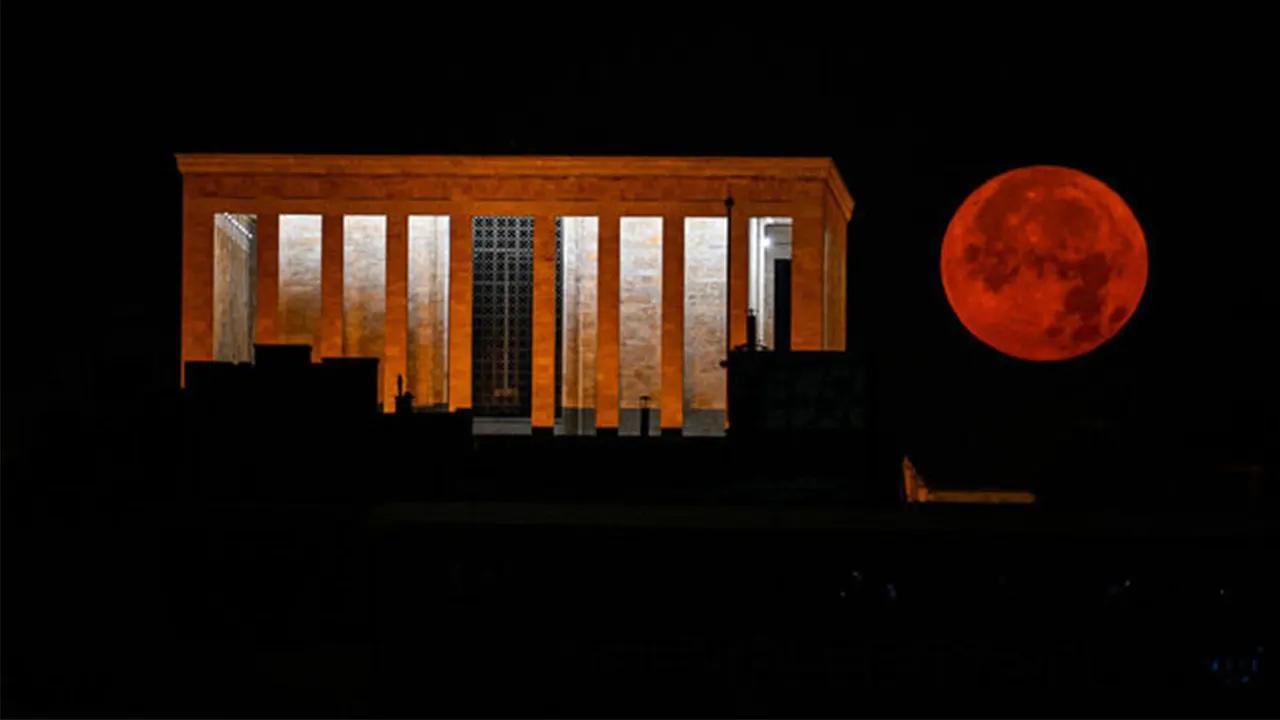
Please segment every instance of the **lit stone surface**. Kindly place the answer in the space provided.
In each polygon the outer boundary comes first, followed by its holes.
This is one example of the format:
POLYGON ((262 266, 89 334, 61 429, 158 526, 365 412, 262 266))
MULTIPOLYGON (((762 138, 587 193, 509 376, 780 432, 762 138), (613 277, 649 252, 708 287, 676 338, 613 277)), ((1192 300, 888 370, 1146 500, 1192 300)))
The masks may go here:
POLYGON ((562 221, 563 267, 563 393, 562 402, 564 408, 594 409, 596 386, 595 377, 597 342, 597 279, 598 257, 598 219, 594 217, 564 217, 562 221))
POLYGON ((534 219, 533 252, 532 321, 532 345, 530 391, 532 428, 554 428, 556 399, 555 380, 557 356, 556 339, 556 271, 557 257, 555 219, 554 215, 537 215, 534 219))
MULTIPOLYGON (((521 215, 547 219, 566 211, 599 215, 594 284, 580 271, 591 266, 585 246, 570 252, 572 286, 560 288, 577 310, 559 347, 555 343, 554 243, 538 233, 534 287, 533 425, 552 424, 555 400, 580 411, 578 425, 635 431, 640 395, 650 396, 652 430, 689 428, 708 397, 710 349, 720 325, 707 314, 702 260, 685 261, 686 217, 721 218, 726 195, 735 198, 729 290, 733 340, 745 338, 745 307, 765 308, 764 278, 748 219, 782 215, 794 217, 792 335, 795 348, 843 348, 846 226, 854 205, 832 161, 820 158, 615 158, 418 156, 180 155, 177 162, 183 177, 183 228, 181 357, 183 361, 244 356, 240 315, 223 300, 238 295, 243 272, 234 277, 230 260, 215 261, 215 214, 231 211, 256 216, 256 286, 246 289, 256 317, 243 316, 259 341, 309 344, 315 357, 359 354, 382 355, 387 408, 399 373, 424 405, 446 403, 452 409, 471 408, 472 298, 471 217, 478 215, 521 215), (447 256, 422 260, 413 273, 431 276, 430 263, 446 263, 447 273, 409 288, 409 213, 449 216, 447 256), (346 216, 386 216, 381 262, 362 260, 358 249, 346 254, 346 216), (557 366, 568 376, 559 399, 552 390, 557 366), (433 309, 437 291, 447 300, 447 311, 433 309), (409 352, 418 355, 410 383, 409 352), (410 319, 410 292, 416 306, 410 319)), ((688 252, 699 253, 693 236, 688 252)))
POLYGON ((322 215, 321 272, 321 306, 318 338, 319 352, 312 355, 317 359, 328 357, 342 357, 345 353, 344 314, 344 271, 343 252, 345 244, 344 215, 339 212, 327 212, 322 215))
POLYGON ((660 425, 663 431, 678 431, 683 428, 684 420, 683 408, 684 306, 684 217, 673 213, 663 218, 662 303, 661 380, 661 412, 660 425))
POLYGON ((731 248, 730 256, 729 304, 731 341, 734 348, 746 343, 750 263, 750 223, 743 212, 735 212, 729 231, 731 248))
MULTIPOLYGON (((692 430, 692 420, 699 411, 724 411, 726 407, 726 369, 719 364, 726 358, 727 264, 727 223, 724 218, 704 217, 685 219, 683 404, 686 412, 686 430, 692 430)), ((723 432, 723 416, 719 416, 719 430, 723 432)))
POLYGON ((826 274, 824 282, 824 295, 826 328, 823 349, 841 351, 846 350, 846 311, 845 307, 847 263, 847 222, 834 198, 828 192, 824 214, 824 220, 826 224, 824 270, 826 274))
POLYGON ((185 384, 185 362, 193 360, 211 360, 213 356, 213 284, 214 280, 213 255, 213 211, 206 212, 190 202, 192 183, 184 177, 183 245, 182 268, 182 318, 180 379, 185 384))
POLYGON ((255 310, 254 329, 255 343, 274 344, 279 342, 278 330, 279 298, 279 247, 278 242, 279 216, 272 212, 258 214, 255 226, 256 262, 255 272, 256 276, 253 302, 255 310))
POLYGON ((408 215, 395 208, 387 215, 386 256, 386 277, 385 336, 383 358, 379 370, 382 393, 381 400, 384 412, 394 412, 396 404, 397 378, 405 379, 408 375, 408 257, 408 215))
POLYGON ((472 318, 473 250, 472 233, 473 215, 467 211, 452 214, 449 230, 450 242, 449 260, 450 270, 449 293, 450 303, 449 320, 451 333, 449 337, 448 372, 449 389, 448 400, 450 412, 459 408, 470 408, 472 404, 472 318))
POLYGON ((824 238, 822 218, 817 215, 795 217, 793 224, 792 249, 792 349, 798 351, 822 350, 824 327, 823 274, 824 238))
POLYGON ((446 216, 411 216, 409 220, 408 274, 409 282, 408 318, 409 328, 408 374, 405 387, 415 395, 414 404, 418 406, 439 406, 448 403, 448 359, 449 237, 450 218, 446 216))
POLYGON ((214 359, 220 361, 251 362, 254 335, 256 246, 255 241, 255 219, 252 215, 219 213, 214 217, 214 318, 213 333, 214 359))
POLYGON ((640 396, 650 396, 650 407, 658 407, 660 401, 661 379, 662 289, 662 217, 625 217, 621 219, 620 242, 619 373, 620 377, 619 402, 621 409, 640 409, 640 396))
POLYGON ((321 306, 321 291, 320 287, 322 246, 321 242, 322 220, 321 215, 281 215, 279 229, 279 334, 281 342, 317 346, 321 306))
POLYGON ((349 215, 344 218, 343 275, 343 355, 351 357, 382 357, 385 345, 386 269, 386 216, 349 215))
POLYGON ((619 408, 618 403, 619 379, 619 246, 620 224, 618 215, 610 213, 600 217, 598 222, 597 345, 596 370, 596 399, 594 415, 597 428, 617 430, 619 426, 619 408))

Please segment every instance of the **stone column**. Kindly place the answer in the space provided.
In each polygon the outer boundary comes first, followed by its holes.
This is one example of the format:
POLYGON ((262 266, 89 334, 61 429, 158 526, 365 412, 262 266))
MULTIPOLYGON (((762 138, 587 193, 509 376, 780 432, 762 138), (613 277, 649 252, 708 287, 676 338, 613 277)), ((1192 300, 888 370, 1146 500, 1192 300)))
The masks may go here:
POLYGON ((617 434, 619 419, 619 339, 620 265, 620 216, 615 212, 600 213, 598 220, 597 326, 596 389, 595 411, 597 432, 601 434, 617 434))
POLYGON ((256 310, 255 323, 255 342, 262 344, 279 343, 279 325, 278 321, 279 303, 279 217, 277 213, 258 213, 257 218, 257 275, 255 305, 256 310))
POLYGON ((735 347, 746 343, 747 314, 749 294, 749 265, 750 259, 749 236, 749 224, 750 214, 744 206, 738 205, 733 210, 729 236, 731 265, 728 270, 729 275, 728 310, 730 317, 730 346, 735 347))
POLYGON ((214 271, 213 214, 193 208, 192 199, 189 194, 184 197, 183 246, 182 320, 180 381, 185 386, 185 363, 190 360, 213 360, 213 301, 214 271))
POLYGON ((531 419, 534 432, 550 432, 554 429, 555 401, 555 366, 557 355, 555 344, 556 314, 556 267, 555 215, 539 214, 534 219, 533 256, 533 298, 531 384, 531 419))
POLYGON ((825 324, 823 349, 841 351, 846 350, 846 284, 847 223, 842 210, 828 191, 824 207, 825 223, 824 286, 825 324))
POLYGON ((472 307, 473 277, 472 214, 469 209, 451 212, 450 221, 449 344, 448 373, 449 391, 448 398, 450 411, 472 407, 472 307))
POLYGON ((343 353, 343 252, 344 238, 343 215, 339 213, 324 213, 323 218, 322 235, 321 290, 321 317, 319 333, 319 357, 342 357, 343 353))
POLYGON ((684 215, 664 215, 662 240, 663 254, 662 290, 661 392, 660 415, 662 433, 667 434, 681 434, 683 426, 683 373, 684 259, 684 215))
POLYGON ((406 390, 408 389, 408 213, 400 211, 394 211, 387 214, 386 243, 386 294, 385 317, 385 345, 382 371, 383 401, 384 412, 394 412, 398 376, 403 376, 406 390))
POLYGON ((824 232, 821 208, 805 207, 795 214, 793 221, 792 258, 792 349, 797 351, 808 350, 821 350, 823 346, 823 262, 824 232))

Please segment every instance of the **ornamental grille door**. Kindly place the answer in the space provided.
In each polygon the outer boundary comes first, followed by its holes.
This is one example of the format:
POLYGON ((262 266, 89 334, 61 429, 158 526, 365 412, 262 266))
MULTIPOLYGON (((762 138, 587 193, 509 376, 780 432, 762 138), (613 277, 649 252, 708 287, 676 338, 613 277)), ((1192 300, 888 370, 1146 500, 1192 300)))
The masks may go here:
POLYGON ((532 297, 533 217, 479 216, 473 218, 473 318, 472 341, 473 412, 476 416, 499 417, 529 417, 531 413, 532 297))

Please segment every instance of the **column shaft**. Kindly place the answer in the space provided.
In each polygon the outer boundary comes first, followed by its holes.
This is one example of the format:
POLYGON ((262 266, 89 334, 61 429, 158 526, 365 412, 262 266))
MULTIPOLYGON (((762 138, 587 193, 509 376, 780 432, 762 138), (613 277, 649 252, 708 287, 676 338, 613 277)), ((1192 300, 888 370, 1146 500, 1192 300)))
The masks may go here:
POLYGON ((190 197, 185 197, 184 202, 183 233, 183 248, 182 321, 180 382, 185 383, 185 363, 190 360, 213 360, 213 302, 214 268, 213 215, 193 208, 190 197))
POLYGON ((322 236, 321 291, 321 315, 318 357, 339 357, 343 356, 343 292, 344 260, 343 255, 344 231, 342 214, 327 213, 323 214, 322 236))
POLYGON ((812 212, 807 207, 803 215, 798 214, 793 220, 792 257, 792 349, 797 351, 806 350, 821 350, 823 343, 823 262, 824 232, 821 212, 812 212))
POLYGON ((473 275, 472 214, 467 210, 451 213, 450 221, 449 344, 448 373, 449 390, 448 397, 450 411, 472 408, 472 309, 473 275))
POLYGON ((824 210, 825 218, 824 288, 825 316, 824 349, 842 351, 846 349, 846 283, 847 223, 842 210, 828 192, 824 210))
POLYGON ((549 429, 554 427, 555 403, 555 366, 557 355, 555 344, 556 328, 556 271, 555 216, 539 214, 534 220, 533 259, 533 332, 531 394, 531 413, 532 427, 536 429, 549 429))
POLYGON ((270 344, 279 342, 279 324, 278 320, 279 302, 279 219, 278 213, 258 213, 257 218, 257 272, 255 304, 255 343, 270 344))
POLYGON ((385 412, 394 412, 398 376, 403 378, 405 391, 409 389, 408 382, 408 215, 404 212, 392 212, 387 215, 386 261, 385 347, 382 372, 383 406, 385 412))
POLYGON ((749 286, 749 215, 742 206, 737 206, 733 211, 729 240, 731 251, 730 255, 729 280, 730 343, 733 348, 746 343, 746 318, 748 306, 749 286))
POLYGON ((598 304, 597 319, 596 396, 595 407, 597 428, 617 430, 619 421, 619 339, 620 265, 620 218, 616 212, 599 215, 598 245, 597 298, 598 304))
POLYGON ((660 414, 662 431, 681 431, 683 426, 684 276, 684 218, 680 215, 668 215, 663 218, 662 323, 661 363, 661 395, 660 414))

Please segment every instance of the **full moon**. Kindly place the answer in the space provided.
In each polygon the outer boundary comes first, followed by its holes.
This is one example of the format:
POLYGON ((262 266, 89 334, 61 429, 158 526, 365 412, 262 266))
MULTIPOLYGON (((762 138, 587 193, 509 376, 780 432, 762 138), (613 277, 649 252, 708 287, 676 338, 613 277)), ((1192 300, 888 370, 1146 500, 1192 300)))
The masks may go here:
POLYGON ((1057 166, 1034 166, 1012 170, 988 180, 965 200, 947 227, 941 252, 941 275, 946 296, 962 324, 980 340, 1006 355, 1033 361, 1052 361, 1073 358, 1092 351, 1114 336, 1132 315, 1144 291, 1148 268, 1147 249, 1142 229, 1129 207, 1111 188, 1084 172, 1057 166))

